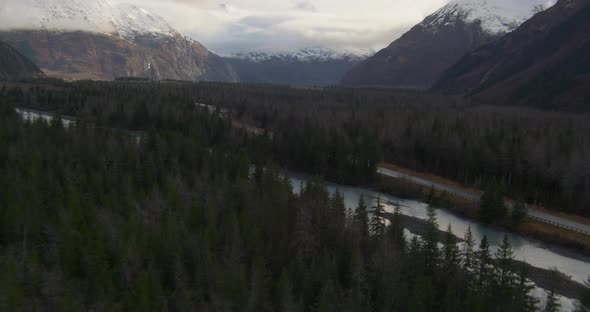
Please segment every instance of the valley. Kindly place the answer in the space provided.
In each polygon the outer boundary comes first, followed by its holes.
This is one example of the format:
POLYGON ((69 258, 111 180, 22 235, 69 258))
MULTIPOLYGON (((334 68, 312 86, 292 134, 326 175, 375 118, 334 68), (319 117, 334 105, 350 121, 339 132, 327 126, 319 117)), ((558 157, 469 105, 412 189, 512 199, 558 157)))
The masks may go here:
POLYGON ((590 0, 525 0, 339 1, 333 0, 261 1, 18 0, 2 0, 0 8, 0 311, 172 311, 399 312, 590 312, 590 0))

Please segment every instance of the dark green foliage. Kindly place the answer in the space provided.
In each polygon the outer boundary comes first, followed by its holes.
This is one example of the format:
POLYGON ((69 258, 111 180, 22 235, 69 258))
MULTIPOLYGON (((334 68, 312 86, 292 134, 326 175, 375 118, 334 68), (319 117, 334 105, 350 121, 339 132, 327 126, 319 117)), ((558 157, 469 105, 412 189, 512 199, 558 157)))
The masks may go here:
POLYGON ((403 226, 401 222, 401 207, 399 203, 396 202, 393 216, 391 219, 391 224, 388 229, 390 236, 391 241, 395 244, 398 250, 405 251, 406 247, 406 238, 403 226))
POLYGON ((484 236, 480 244, 479 249, 477 253, 477 284, 480 291, 484 292, 490 287, 492 280, 492 259, 490 250, 490 246, 486 236, 484 236))
MULTIPOLYGON (((497 298, 503 294, 496 285, 495 264, 484 239, 479 254, 458 253, 452 236, 446 236, 444 249, 439 248, 436 215, 433 207, 429 213, 430 233, 422 239, 415 237, 406 245, 397 208, 390 229, 385 227, 382 203, 379 198, 371 221, 363 198, 355 213, 346 214, 342 194, 329 194, 321 179, 310 179, 296 195, 290 183, 267 157, 264 142, 232 127, 223 118, 198 109, 190 102, 179 100, 175 89, 165 101, 150 89, 142 90, 155 99, 148 102, 135 93, 138 83, 128 84, 113 85, 111 102, 105 102, 89 97, 81 109, 66 100, 63 109, 83 119, 75 127, 63 128, 57 121, 49 125, 40 122, 28 123, 21 121, 4 97, 0 102, 0 280, 0 310, 115 311, 438 311, 497 311, 504 307, 497 298)), ((79 84, 91 95, 98 91, 93 84, 79 84)))
POLYGON ((548 291, 547 294, 546 304, 544 310, 544 312, 556 312, 560 311, 560 305, 559 300, 555 292, 553 291, 548 291))
MULTIPOLYGON (((252 163, 262 165, 271 160, 285 168, 323 176, 331 181, 355 184, 368 184, 376 181, 375 168, 381 160, 420 171, 429 172, 481 188, 484 181, 496 181, 505 187, 508 197, 521 197, 524 201, 581 214, 589 214, 586 210, 590 205, 590 172, 584 161, 589 149, 590 124, 587 116, 562 114, 510 108, 493 108, 468 104, 456 99, 414 92, 377 89, 370 90, 329 88, 307 89, 276 86, 207 83, 149 82, 82 82, 68 83, 46 79, 36 85, 10 86, 2 93, 14 99, 18 106, 52 111, 84 118, 100 124, 123 126, 135 130, 157 126, 175 126, 168 121, 176 113, 171 108, 177 105, 188 106, 198 102, 229 110, 242 126, 259 127, 262 134, 247 143, 252 163), (132 123, 123 125, 123 121, 130 119, 132 123), (156 121, 152 116, 162 116, 156 121)), ((209 124, 209 140, 221 141, 222 129, 227 123, 221 122, 209 124)))
POLYGON ((485 190, 480 200, 480 210, 479 212, 481 221, 488 223, 504 219, 507 215, 507 208, 505 204, 503 188, 495 183, 491 183, 485 190))
POLYGON ((460 253, 454 233, 453 233, 451 225, 449 223, 445 237, 443 251, 443 256, 444 264, 443 268, 446 273, 450 276, 454 276, 458 269, 460 264, 460 253))
POLYGON ((539 299, 532 295, 532 291, 534 290, 534 286, 531 282, 527 280, 527 272, 525 266, 522 266, 518 271, 518 275, 516 284, 515 305, 515 310, 522 312, 531 312, 538 311, 539 305, 539 299))
POLYGON ((511 218, 512 222, 516 225, 519 225, 523 223, 526 219, 528 215, 528 210, 526 204, 521 200, 517 200, 514 205, 514 206, 511 211, 511 218))
POLYGON ((438 245, 438 225, 436 215, 436 209, 432 206, 428 206, 428 230, 424 238, 424 246, 425 268, 426 272, 431 274, 436 271, 441 259, 440 251, 438 245))
POLYGON ((559 273, 557 271, 553 271, 552 273, 551 280, 552 280, 551 284, 552 284, 550 289, 546 291, 547 294, 544 312, 556 312, 560 311, 561 306, 556 290, 558 286, 559 281, 558 277, 557 277, 559 273))
POLYGON ((372 211, 372 215, 370 223, 371 236, 378 239, 382 238, 385 233, 386 229, 386 225, 384 222, 384 213, 385 213, 381 197, 378 197, 372 211))

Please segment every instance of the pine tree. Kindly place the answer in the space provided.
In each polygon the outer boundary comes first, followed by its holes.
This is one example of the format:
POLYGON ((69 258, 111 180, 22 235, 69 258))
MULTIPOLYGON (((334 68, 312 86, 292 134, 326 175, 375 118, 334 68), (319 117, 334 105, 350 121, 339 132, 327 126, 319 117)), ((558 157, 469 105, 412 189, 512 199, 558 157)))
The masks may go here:
POLYGON ((478 270, 477 274, 478 278, 478 285, 480 292, 487 288, 491 281, 491 271, 492 259, 490 250, 490 246, 486 235, 481 241, 477 257, 477 262, 478 270))
POLYGON ((370 224, 372 237, 377 238, 382 238, 386 230, 386 224, 383 222, 384 218, 384 208, 382 204, 382 200, 380 196, 377 199, 376 204, 373 208, 373 213, 370 224))
POLYGON ((361 244, 365 244, 369 236, 369 222, 368 217, 367 206, 365 200, 364 194, 361 194, 357 208, 354 215, 355 224, 359 227, 359 231, 361 236, 361 244))
POLYGON ((496 274, 496 280, 501 290, 506 291, 510 290, 513 286, 514 279, 513 270, 513 263, 514 259, 512 247, 507 235, 505 235, 497 251, 495 256, 496 264, 495 268, 496 274))
POLYGON ((408 245, 407 255, 408 257, 408 263, 410 263, 410 270, 417 272, 421 272, 424 268, 423 246, 418 236, 413 236, 408 245))
POLYGON ((451 224, 449 224, 445 236, 445 240, 443 249, 444 257, 445 268, 445 273, 449 274, 453 277, 461 262, 459 249, 457 246, 456 238, 453 233, 451 224))
POLYGON ((427 231, 424 237, 424 246, 425 268, 427 273, 433 273, 437 271, 437 267, 440 262, 440 251, 438 247, 438 224, 436 216, 436 211, 434 207, 430 206, 428 208, 428 220, 427 218, 428 227, 427 231))
POLYGON ((513 262, 513 253, 512 246, 506 234, 495 254, 494 278, 495 296, 502 299, 498 301, 498 302, 501 307, 506 310, 513 310, 515 307, 515 291, 514 286, 516 282, 516 277, 514 273, 513 262))
POLYGON ((436 205, 438 202, 436 191, 435 192, 434 186, 431 186, 429 189, 427 196, 426 203, 432 206, 432 205, 436 205))
POLYGON ((480 208, 479 212, 481 221, 487 223, 491 223, 505 218, 507 213, 507 209, 504 200, 504 193, 501 186, 500 186, 495 183, 491 183, 485 190, 480 200, 480 208))
POLYGON ((559 273, 556 269, 551 271, 550 279, 551 281, 549 289, 547 290, 546 303, 544 311, 547 312, 556 312, 560 311, 561 305, 556 291, 559 286, 559 273))
POLYGON ((392 219, 391 220, 391 224, 389 228, 390 238, 391 236, 392 241, 399 251, 405 252, 406 243, 406 239, 403 226, 401 222, 401 207, 399 203, 396 203, 392 219))
POLYGON ((340 229, 344 227, 345 220, 346 214, 346 207, 344 201, 343 195, 337 190, 333 195, 331 199, 330 205, 332 218, 332 222, 334 223, 335 227, 340 229))
POLYGON ((471 226, 469 226, 467 232, 465 233, 464 240, 462 255, 463 261, 463 268, 469 276, 473 274, 477 271, 476 270, 477 256, 475 250, 475 240, 472 231, 471 226))
POLYGON ((560 311, 561 305, 559 301, 559 299, 555 291, 554 290, 551 290, 547 291, 546 303, 545 307, 544 312, 556 312, 560 311))
POLYGON ((533 312, 538 311, 539 299, 534 296, 533 292, 535 288, 534 284, 527 279, 527 269, 525 265, 522 265, 518 273, 516 285, 515 306, 518 312, 533 312))

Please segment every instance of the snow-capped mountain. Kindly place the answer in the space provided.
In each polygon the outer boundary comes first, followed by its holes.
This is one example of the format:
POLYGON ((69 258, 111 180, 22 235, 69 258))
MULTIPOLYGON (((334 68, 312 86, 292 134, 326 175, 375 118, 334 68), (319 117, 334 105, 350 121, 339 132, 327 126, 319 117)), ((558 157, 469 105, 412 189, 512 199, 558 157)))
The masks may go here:
POLYGON ((311 47, 298 50, 274 53, 256 52, 245 52, 233 54, 225 59, 235 68, 242 82, 259 83, 269 83, 295 85, 333 85, 338 83, 344 73, 369 56, 370 52, 362 53, 357 53, 341 51, 318 47, 311 47))
POLYGON ((112 6, 104 0, 17 0, 6 0, 0 7, 0 29, 7 30, 35 30, 39 29, 53 31, 84 31, 109 35, 117 35, 126 40, 132 41, 137 36, 145 35, 171 37, 178 35, 177 31, 163 18, 144 9, 130 4, 123 3, 112 6))
POLYGON ((5 30, 37 30, 41 29, 59 31, 83 31, 105 33, 111 34, 116 33, 115 18, 113 9, 105 0, 3 0, 0 6, 0 29, 5 30))
POLYGON ((435 31, 448 24, 461 22, 464 23, 480 23, 482 30, 492 34, 500 34, 510 32, 517 28, 521 24, 527 20, 535 13, 546 9, 552 6, 556 2, 552 0, 520 0, 516 1, 512 0, 454 0, 423 21, 420 25, 429 30, 435 31))
POLYGON ((0 4, 0 40, 4 40, 38 64, 49 75, 77 79, 111 79, 122 76, 137 76, 159 79, 236 81, 237 77, 231 66, 197 42, 184 37, 162 18, 142 8, 127 4, 111 5, 104 0, 3 0, 0 4))
POLYGON ((446 93, 467 94, 472 98, 482 102, 505 105, 528 105, 550 109, 590 112, 590 57, 590 0, 560 0, 552 7, 530 19, 514 31, 491 43, 469 53, 444 73, 435 85, 435 89, 446 93))
POLYGON ((274 60, 292 61, 301 62, 323 62, 333 60, 340 60, 361 61, 374 53, 369 51, 358 53, 347 51, 337 51, 332 49, 319 47, 310 47, 292 51, 288 51, 271 53, 267 52, 241 52, 230 55, 229 58, 236 58, 257 63, 266 62, 274 60))
POLYGON ((114 12, 114 19, 116 28, 119 35, 126 40, 133 41, 135 37, 142 36, 167 37, 173 37, 180 34, 165 20, 161 17, 141 8, 128 4, 121 4, 116 6, 114 12))
POLYGON ((454 64, 466 53, 492 41, 513 30, 536 13, 551 6, 554 0, 453 0, 446 5, 429 16, 387 47, 354 68, 344 76, 342 83, 346 85, 396 87, 424 89, 431 87, 443 72, 454 64))

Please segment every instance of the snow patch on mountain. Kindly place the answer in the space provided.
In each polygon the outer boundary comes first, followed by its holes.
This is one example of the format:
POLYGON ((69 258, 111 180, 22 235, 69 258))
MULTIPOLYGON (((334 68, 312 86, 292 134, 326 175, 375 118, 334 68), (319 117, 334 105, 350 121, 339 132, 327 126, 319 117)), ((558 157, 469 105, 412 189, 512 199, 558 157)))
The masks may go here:
POLYGON ((158 37, 175 37, 178 33, 168 22, 161 17, 143 9, 130 4, 121 4, 116 7, 115 11, 115 21, 119 35, 126 40, 132 41, 138 36, 148 35, 158 37))
POLYGON ((46 29, 60 31, 70 31, 75 30, 108 33, 113 33, 116 31, 112 9, 110 5, 103 0, 2 0, 0 6, 0 29, 5 30, 34 29, 46 29))
POLYGON ((432 31, 436 31, 442 26, 454 24, 461 22, 471 23, 480 22, 483 30, 491 34, 499 34, 511 32, 539 11, 546 9, 555 4, 556 0, 454 0, 425 19, 420 25, 432 31))
POLYGON ((375 53, 371 51, 362 52, 338 51, 330 49, 318 47, 311 47, 298 50, 273 53, 259 52, 242 52, 233 54, 227 57, 247 60, 254 63, 258 63, 270 61, 284 61, 308 63, 317 62, 323 62, 333 60, 340 60, 361 61, 375 53))
POLYGON ((164 36, 174 37, 178 34, 163 18, 144 9, 128 4, 120 4, 113 7, 103 0, 2 0, 0 4, 0 30, 36 30, 41 29, 53 31, 83 31, 113 35, 117 35, 126 40, 131 41, 138 36, 147 35, 159 37, 164 36))

